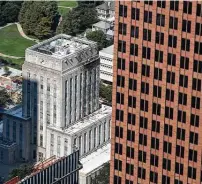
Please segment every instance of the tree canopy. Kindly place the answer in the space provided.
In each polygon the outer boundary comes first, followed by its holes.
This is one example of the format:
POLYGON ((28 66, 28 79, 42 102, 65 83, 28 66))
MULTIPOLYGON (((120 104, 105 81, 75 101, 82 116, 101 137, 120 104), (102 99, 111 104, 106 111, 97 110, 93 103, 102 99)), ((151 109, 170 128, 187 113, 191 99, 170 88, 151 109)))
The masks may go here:
POLYGON ((6 90, 5 89, 1 89, 3 90, 0 90, 0 107, 4 107, 5 106, 7 102, 10 98, 6 90))
POLYGON ((78 6, 85 7, 83 6, 88 7, 94 7, 99 5, 103 3, 103 1, 99 1, 93 0, 89 1, 79 0, 81 1, 77 1, 78 5, 78 6))
POLYGON ((100 83, 100 97, 104 99, 108 102, 111 103, 112 101, 112 86, 110 85, 106 85, 102 83, 100 83))
POLYGON ((57 2, 51 1, 36 2, 32 1, 25 1, 22 5, 19 16, 19 21, 23 29, 23 30, 26 34, 35 36, 40 39, 44 39, 49 37, 52 36, 56 29, 59 19, 57 2))
POLYGON ((0 1, 0 26, 2 26, 6 24, 7 23, 17 22, 18 20, 18 16, 21 8, 22 2, 18 2, 6 1, 0 1))

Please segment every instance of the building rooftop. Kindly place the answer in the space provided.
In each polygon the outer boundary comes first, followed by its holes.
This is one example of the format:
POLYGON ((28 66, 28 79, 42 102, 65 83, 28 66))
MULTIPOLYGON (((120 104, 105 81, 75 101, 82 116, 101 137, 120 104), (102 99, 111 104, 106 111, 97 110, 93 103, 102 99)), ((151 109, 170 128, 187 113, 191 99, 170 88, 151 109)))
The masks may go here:
POLYGON ((112 45, 110 46, 105 48, 100 51, 102 53, 110 54, 113 55, 113 53, 114 45, 112 45))
POLYGON ((92 125, 98 121, 99 121, 103 118, 105 118, 105 117, 110 115, 111 117, 112 109, 110 106, 102 105, 101 109, 100 109, 89 115, 82 120, 79 121, 75 124, 65 130, 65 133, 71 134, 69 135, 75 134, 81 131, 87 127, 92 125))
POLYGON ((96 7, 98 9, 104 10, 107 11, 108 10, 115 11, 115 2, 113 1, 105 1, 104 3, 96 7))
POLYGON ((27 49, 29 50, 38 51, 36 52, 42 53, 46 55, 50 55, 58 59, 61 59, 65 57, 75 53, 86 48, 90 48, 92 45, 92 47, 96 45, 96 43, 88 40, 78 38, 63 34, 61 34, 54 37, 37 44, 27 49))
POLYGON ((97 27, 103 29, 109 29, 111 26, 111 24, 105 21, 100 21, 98 22, 94 24, 93 23, 93 27, 97 27))
POLYGON ((108 144, 100 148, 94 152, 93 152, 80 160, 81 164, 82 162, 83 167, 80 171, 80 173, 82 173, 86 174, 90 173, 96 169, 100 169, 98 168, 100 167, 104 164, 110 161, 110 153, 111 145, 109 142, 108 144))

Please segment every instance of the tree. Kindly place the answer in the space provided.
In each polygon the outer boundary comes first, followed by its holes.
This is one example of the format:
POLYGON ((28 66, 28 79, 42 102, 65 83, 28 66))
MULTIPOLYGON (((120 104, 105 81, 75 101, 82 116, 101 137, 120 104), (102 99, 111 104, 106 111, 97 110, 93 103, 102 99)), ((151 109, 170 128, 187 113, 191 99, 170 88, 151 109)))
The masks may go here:
POLYGON ((77 1, 78 5, 78 6, 85 7, 95 7, 103 3, 103 1, 99 1, 93 0, 89 1, 79 0, 81 1, 77 1))
POLYGON ((9 69, 8 66, 4 66, 4 71, 7 75, 9 73, 9 69))
POLYGON ((92 184, 109 184, 110 172, 110 163, 106 163, 106 165, 105 163, 102 169, 100 169, 100 173, 94 178, 92 180, 92 184))
POLYGON ((97 42, 98 46, 99 51, 100 50, 105 47, 107 46, 108 40, 107 41, 106 36, 103 31, 99 30, 95 30, 97 31, 94 31, 87 33, 86 38, 87 36, 87 39, 97 42))
POLYGON ((0 107, 4 107, 10 98, 6 90, 5 89, 1 89, 3 90, 0 90, 0 107))
POLYGON ((100 94, 99 94, 101 98, 105 99, 106 100, 110 103, 112 102, 112 86, 110 85, 106 85, 102 83, 100 83, 100 94))
POLYGON ((10 179, 17 176, 21 179, 22 179, 28 175, 29 175, 31 174, 33 170, 33 166, 29 164, 23 164, 25 165, 21 165, 19 168, 13 169, 9 175, 9 179, 10 179))
POLYGON ((35 36, 40 39, 42 39, 50 37, 55 32, 59 19, 57 2, 52 1, 38 2, 29 1, 25 1, 22 5, 19 16, 19 21, 23 29, 23 30, 26 34, 35 36))

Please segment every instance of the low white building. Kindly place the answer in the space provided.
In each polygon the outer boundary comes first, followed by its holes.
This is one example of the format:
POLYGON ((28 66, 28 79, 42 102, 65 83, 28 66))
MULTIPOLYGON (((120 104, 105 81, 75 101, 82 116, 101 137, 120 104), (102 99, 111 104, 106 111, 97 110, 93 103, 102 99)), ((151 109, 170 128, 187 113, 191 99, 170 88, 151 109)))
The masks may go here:
POLYGON ((113 51, 114 45, 112 45, 108 47, 103 49, 104 50, 99 51, 100 61, 100 76, 101 80, 106 81, 110 83, 112 83, 113 79, 113 51))

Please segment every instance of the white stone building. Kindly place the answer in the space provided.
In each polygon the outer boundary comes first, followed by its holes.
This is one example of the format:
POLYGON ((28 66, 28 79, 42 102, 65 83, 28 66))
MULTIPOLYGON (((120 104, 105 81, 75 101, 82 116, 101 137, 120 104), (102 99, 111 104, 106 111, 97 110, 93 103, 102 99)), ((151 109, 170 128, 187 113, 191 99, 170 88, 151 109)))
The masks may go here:
POLYGON ((111 83, 113 82, 113 51, 114 45, 112 45, 108 47, 103 49, 104 50, 99 51, 100 61, 100 76, 101 80, 111 83))

